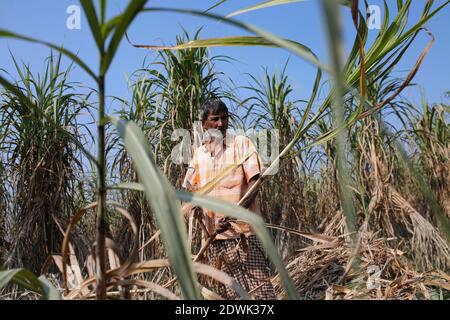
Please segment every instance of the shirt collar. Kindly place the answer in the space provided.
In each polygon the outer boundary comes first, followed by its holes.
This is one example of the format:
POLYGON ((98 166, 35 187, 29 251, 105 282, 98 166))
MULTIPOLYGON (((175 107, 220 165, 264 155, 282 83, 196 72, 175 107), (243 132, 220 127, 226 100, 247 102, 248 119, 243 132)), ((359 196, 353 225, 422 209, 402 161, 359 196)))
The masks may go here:
MULTIPOLYGON (((233 143, 235 138, 235 135, 227 135, 225 140, 225 144, 227 148, 232 146, 233 143)), ((206 140, 202 141, 202 146, 201 146, 203 151, 207 152, 206 143, 207 145, 208 141, 204 141, 206 140)))

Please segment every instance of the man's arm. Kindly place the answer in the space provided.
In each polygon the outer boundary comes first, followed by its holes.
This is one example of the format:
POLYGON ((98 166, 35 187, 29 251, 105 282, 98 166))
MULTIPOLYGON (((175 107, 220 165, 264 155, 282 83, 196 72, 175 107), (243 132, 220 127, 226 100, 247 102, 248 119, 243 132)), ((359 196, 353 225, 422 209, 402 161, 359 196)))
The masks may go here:
MULTIPOLYGON (((191 192, 195 192, 198 190, 199 186, 199 178, 198 173, 197 166, 195 162, 195 155, 191 160, 188 167, 184 181, 182 185, 182 186, 186 191, 191 192)), ((182 206, 182 212, 185 219, 187 221, 189 215, 194 206, 192 203, 187 203, 182 206)))
POLYGON ((258 193, 258 186, 254 187, 260 176, 260 174, 255 174, 250 180, 248 184, 248 187, 246 195, 240 200, 239 204, 243 207, 248 209, 251 206, 255 199, 258 193))
MULTIPOLYGON (((259 186, 257 185, 256 184, 261 174, 257 174, 252 177, 248 183, 248 187, 246 195, 239 201, 238 205, 248 209, 254 201, 258 192, 258 190, 259 186)), ((227 230, 231 227, 230 221, 236 220, 233 218, 228 217, 224 217, 219 220, 218 225, 218 234, 227 230)))
POLYGON ((243 167, 246 183, 247 181, 248 187, 246 193, 239 203, 242 207, 248 208, 252 205, 257 195, 259 187, 257 184, 262 172, 262 167, 260 159, 257 151, 252 141, 248 138, 244 138, 241 142, 240 149, 240 154, 246 154, 251 153, 250 157, 243 163, 243 167))

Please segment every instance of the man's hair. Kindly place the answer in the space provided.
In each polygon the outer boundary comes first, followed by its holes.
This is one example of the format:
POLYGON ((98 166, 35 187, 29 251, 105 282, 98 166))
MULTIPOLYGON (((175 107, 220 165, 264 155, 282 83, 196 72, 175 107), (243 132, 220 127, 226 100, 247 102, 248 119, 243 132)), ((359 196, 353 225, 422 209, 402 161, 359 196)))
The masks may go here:
POLYGON ((206 121, 210 113, 217 114, 223 112, 228 116, 228 109, 224 102, 219 99, 210 99, 212 100, 207 100, 202 106, 202 121, 206 121))

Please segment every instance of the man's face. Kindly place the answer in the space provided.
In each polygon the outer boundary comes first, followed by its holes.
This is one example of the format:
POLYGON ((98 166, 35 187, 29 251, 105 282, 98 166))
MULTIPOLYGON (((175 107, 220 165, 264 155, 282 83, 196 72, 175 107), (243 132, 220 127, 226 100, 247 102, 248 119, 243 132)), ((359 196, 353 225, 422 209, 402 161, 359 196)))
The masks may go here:
POLYGON ((223 138, 225 138, 227 127, 228 129, 228 116, 225 112, 213 113, 210 112, 206 120, 202 122, 203 128, 204 129, 206 130, 211 129, 216 129, 220 131, 222 135, 223 138))

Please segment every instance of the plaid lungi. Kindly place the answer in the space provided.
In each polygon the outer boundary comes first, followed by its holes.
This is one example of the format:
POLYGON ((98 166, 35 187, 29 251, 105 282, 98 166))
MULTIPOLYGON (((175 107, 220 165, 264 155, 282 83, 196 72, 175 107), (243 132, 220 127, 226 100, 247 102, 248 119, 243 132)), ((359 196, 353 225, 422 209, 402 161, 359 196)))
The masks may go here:
MULTIPOLYGON (((261 244, 255 235, 251 235, 246 238, 247 245, 240 239, 215 240, 209 248, 209 252, 211 261, 214 266, 221 265, 220 269, 232 277, 236 279, 243 289, 247 291, 254 300, 272 300, 276 299, 273 287, 270 280, 270 269, 261 244)), ((235 300, 240 298, 233 289, 219 283, 217 288, 220 295, 227 300, 235 300)))

